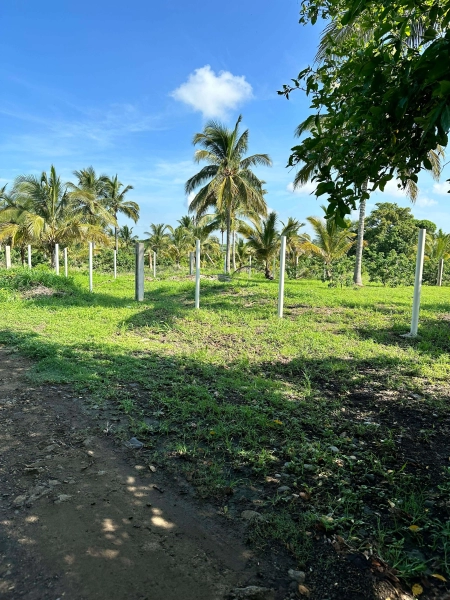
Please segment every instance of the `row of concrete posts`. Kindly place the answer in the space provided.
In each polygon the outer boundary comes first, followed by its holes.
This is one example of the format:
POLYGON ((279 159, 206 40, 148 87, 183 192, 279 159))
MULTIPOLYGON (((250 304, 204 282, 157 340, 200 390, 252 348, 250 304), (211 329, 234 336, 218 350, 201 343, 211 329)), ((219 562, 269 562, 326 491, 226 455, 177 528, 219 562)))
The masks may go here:
MULTIPOLYGON (((405 336, 410 337, 417 336, 418 329, 424 258, 426 234, 426 229, 420 229, 417 253, 411 327, 410 332, 405 336)), ((144 300, 144 243, 137 243, 135 247, 135 299, 140 302, 144 300)), ((283 318, 286 248, 286 236, 281 236, 279 285, 277 314, 279 318, 283 318)), ((199 310, 200 304, 200 240, 196 240, 195 256, 192 251, 189 256, 189 268, 192 276, 195 263, 195 308, 199 310)), ((88 254, 89 258, 89 290, 93 293, 93 258, 94 242, 89 242, 88 254)), ((54 264, 56 275, 60 274, 59 255, 59 244, 55 244, 54 264)), ((5 260, 7 269, 11 269, 11 248, 8 244, 5 248, 5 260)), ((438 278, 437 282, 438 286, 442 285, 444 262, 442 258, 439 262, 438 278)), ((68 250, 64 247, 64 275, 68 277, 68 250)), ((117 278, 117 257, 116 250, 114 250, 114 278, 117 278)), ((31 246, 28 244, 28 267, 32 269, 31 256, 31 246)), ((153 253, 153 267, 154 277, 156 277, 156 253, 153 253)))

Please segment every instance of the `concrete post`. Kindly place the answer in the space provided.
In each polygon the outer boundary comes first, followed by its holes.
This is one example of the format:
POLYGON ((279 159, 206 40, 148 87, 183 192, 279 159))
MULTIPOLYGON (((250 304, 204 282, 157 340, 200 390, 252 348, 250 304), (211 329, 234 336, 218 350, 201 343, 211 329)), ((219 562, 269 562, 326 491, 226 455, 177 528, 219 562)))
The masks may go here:
POLYGON ((32 269, 32 258, 31 249, 31 245, 28 245, 27 249, 28 251, 28 268, 32 269))
POLYGON ((439 261, 438 270, 437 286, 442 286, 443 275, 444 267, 444 260, 442 257, 439 261))
POLYGON ((55 246, 54 254, 55 266, 55 271, 56 275, 59 275, 59 244, 56 243, 55 246))
POLYGON ((117 277, 117 252, 114 248, 113 255, 113 261, 114 279, 118 278, 117 277))
POLYGON ((6 245, 5 248, 5 253, 6 269, 10 269, 11 267, 11 247, 8 245, 6 245))
POLYGON ((285 267, 286 247, 286 235, 281 237, 280 262, 280 269, 279 286, 278 309, 278 318, 283 318, 284 296, 285 267))
POLYGON ((421 291, 422 283, 423 268, 426 233, 426 229, 421 228, 419 231, 418 247, 417 251, 416 266, 415 281, 414 288, 413 305, 411 325, 411 329, 409 334, 406 334, 407 337, 416 337, 418 332, 421 291))
POLYGON ((66 246, 64 249, 64 269, 65 277, 68 277, 68 249, 66 246))
POLYGON ((200 240, 196 240, 196 269, 195 292, 195 308, 199 310, 200 300, 200 240))
POLYGON ((153 255, 153 266, 154 278, 156 278, 156 252, 154 252, 153 255))
POLYGON ((89 291, 93 293, 93 243, 89 241, 89 291))
POLYGON ((144 243, 136 243, 135 248, 135 300, 141 302, 144 300, 144 243))

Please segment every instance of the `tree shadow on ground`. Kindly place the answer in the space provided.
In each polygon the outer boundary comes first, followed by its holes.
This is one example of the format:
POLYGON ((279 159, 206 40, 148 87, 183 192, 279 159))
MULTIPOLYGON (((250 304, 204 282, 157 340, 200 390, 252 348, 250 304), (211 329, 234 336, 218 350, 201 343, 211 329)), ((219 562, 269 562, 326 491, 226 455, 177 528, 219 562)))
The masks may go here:
POLYGON ((0 480, 2 486, 0 536, 0 594, 3 600, 15 600, 19 597, 46 599, 65 596, 101 600, 132 597, 153 600, 167 599, 208 600, 217 596, 224 587, 230 588, 255 576, 256 569, 248 564, 248 550, 214 518, 215 513, 210 509, 199 513, 195 504, 185 497, 180 503, 180 487, 166 479, 162 494, 161 473, 148 470, 148 450, 133 451, 115 446, 102 434, 95 421, 86 417, 80 402, 66 386, 32 385, 24 377, 29 364, 3 348, 0 352, 0 406, 3 422, 0 434, 1 461, 0 480))
MULTIPOLYGON (((222 365, 145 350, 130 353, 120 349, 106 351, 101 344, 92 344, 88 352, 73 346, 53 343, 36 333, 20 333, 4 328, 0 333, 0 340, 10 344, 38 361, 34 370, 40 381, 51 380, 65 381, 85 390, 102 407, 98 411, 99 423, 105 426, 112 415, 119 415, 118 436, 141 436, 160 458, 178 472, 191 477, 194 484, 222 504, 232 488, 234 494, 226 500, 230 515, 238 516, 243 509, 253 510, 262 499, 269 524, 273 514, 280 510, 292 524, 281 540, 273 527, 263 546, 279 547, 281 543, 287 544, 296 557, 310 562, 312 558, 305 549, 309 542, 305 535, 305 514, 311 514, 311 505, 295 500, 279 505, 277 491, 279 483, 272 475, 287 462, 299 461, 301 486, 317 492, 317 511, 326 511, 326 498, 339 498, 341 476, 329 447, 337 444, 345 458, 351 452, 355 454, 355 465, 347 467, 345 487, 356 489, 367 484, 366 474, 372 475, 371 485, 384 487, 388 471, 413 477, 414 489, 435 491, 436 482, 442 482, 442 469, 450 452, 447 414, 448 389, 437 389, 416 398, 405 387, 414 365, 392 356, 369 361, 337 358, 300 358, 287 361, 276 360, 251 366, 238 361, 222 365), (320 464, 326 464, 330 473, 319 480, 320 464), (303 467, 308 461, 312 463, 311 471, 303 467)), ((358 574, 360 587, 357 591, 346 590, 345 599, 379 600, 378 579, 366 561, 366 567, 358 574)), ((363 504, 355 508, 355 518, 362 518, 360 511, 365 505, 376 529, 377 514, 387 521, 392 518, 385 500, 370 492, 363 494, 363 504)), ((342 598, 334 595, 334 566, 338 558, 334 555, 335 562, 320 564, 321 578, 327 580, 327 568, 331 569, 329 583, 322 591, 323 597, 342 598)), ((428 513, 437 519, 448 518, 441 505, 428 513)), ((397 481, 393 481, 387 494, 397 494, 397 481)), ((347 575, 353 567, 346 563, 342 567, 347 575)))

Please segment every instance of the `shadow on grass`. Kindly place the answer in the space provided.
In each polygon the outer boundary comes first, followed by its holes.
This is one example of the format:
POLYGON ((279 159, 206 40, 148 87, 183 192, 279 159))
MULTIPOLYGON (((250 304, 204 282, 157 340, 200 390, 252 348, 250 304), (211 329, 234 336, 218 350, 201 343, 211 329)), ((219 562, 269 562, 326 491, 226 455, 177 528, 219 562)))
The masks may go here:
MULTIPOLYGON (((82 347, 53 343, 36 333, 23 333, 4 328, 0 333, 0 342, 9 344, 36 361, 33 375, 38 382, 48 381, 72 384, 106 407, 101 419, 106 420, 111 409, 122 412, 123 436, 137 435, 169 461, 184 456, 180 469, 194 477, 193 482, 210 495, 222 496, 245 476, 255 483, 251 490, 264 486, 274 510, 283 510, 296 533, 294 555, 303 557, 308 540, 297 532, 305 522, 305 512, 317 511, 314 521, 331 511, 338 517, 342 505, 333 503, 346 489, 357 490, 362 500, 349 510, 353 519, 373 520, 372 527, 376 530, 378 513, 386 521, 391 518, 384 496, 364 492, 367 472, 372 478, 372 485, 391 485, 386 492, 390 498, 399 493, 398 488, 408 475, 417 493, 428 490, 434 493, 436 482, 443 483, 442 470, 450 453, 450 440, 445 419, 434 415, 433 403, 443 401, 445 392, 426 403, 411 398, 402 386, 414 372, 414 358, 405 364, 403 357, 388 357, 372 360, 346 360, 330 356, 325 359, 305 358, 250 365, 237 362, 221 365, 204 362, 185 356, 177 357, 143 349, 131 353, 111 345, 92 344, 82 347), (305 506, 296 502, 277 504, 276 483, 265 484, 265 478, 281 471, 286 461, 298 466, 299 482, 309 490, 314 489, 316 506, 305 506), (330 446, 337 447, 344 456, 354 452, 356 463, 349 462, 344 475, 330 446), (389 483, 387 473, 398 473, 399 479, 389 483), (388 396, 393 382, 398 384, 396 395, 388 396), (402 446, 395 441, 399 435, 403 438, 402 446), (431 432, 421 439, 422 431, 431 432), (304 464, 314 467, 305 471, 304 464), (145 422, 150 417, 155 425, 145 422)), ((253 500, 261 501, 259 492, 245 492, 226 501, 231 510, 254 509, 253 500)), ((380 598, 368 577, 365 581, 365 596, 368 600, 380 598)), ((341 532, 347 533, 353 526, 342 518, 341 532)), ((275 542, 289 543, 268 527, 275 542)), ((441 402, 438 410, 444 415, 445 405, 441 402)), ((266 509, 270 521, 271 517, 270 503, 266 509)), ((441 514, 426 513, 440 519, 441 514)))

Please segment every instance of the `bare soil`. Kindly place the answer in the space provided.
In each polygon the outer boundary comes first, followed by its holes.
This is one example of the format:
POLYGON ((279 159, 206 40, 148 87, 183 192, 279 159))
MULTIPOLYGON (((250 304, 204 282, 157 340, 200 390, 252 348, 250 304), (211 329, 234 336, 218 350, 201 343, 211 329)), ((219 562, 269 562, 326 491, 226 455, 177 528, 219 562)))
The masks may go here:
POLYGON ((0 348, 0 581, 0 597, 4 600, 23 598, 30 600, 120 600, 124 599, 147 600, 218 600, 228 596, 233 588, 264 584, 268 568, 253 556, 243 542, 243 532, 239 524, 230 529, 205 502, 198 504, 184 492, 175 478, 157 470, 152 473, 145 458, 145 450, 130 450, 104 434, 96 433, 80 399, 66 386, 33 386, 26 377, 30 363, 4 348, 0 348))

